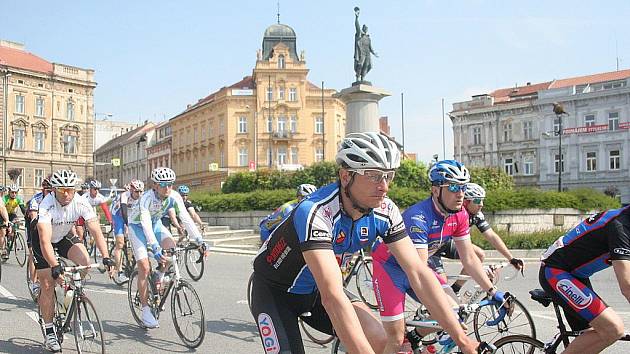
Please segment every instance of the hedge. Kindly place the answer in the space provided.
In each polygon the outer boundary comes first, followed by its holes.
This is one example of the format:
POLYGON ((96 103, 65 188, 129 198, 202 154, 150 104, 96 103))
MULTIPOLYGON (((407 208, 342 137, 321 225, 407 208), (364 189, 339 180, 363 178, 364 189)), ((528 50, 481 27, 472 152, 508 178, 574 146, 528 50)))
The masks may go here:
MULTIPOLYGON (((497 230, 493 230, 499 235, 506 245, 508 249, 546 249, 562 235, 566 232, 566 230, 556 229, 531 233, 512 234, 508 234, 506 230, 501 229, 497 230)), ((473 243, 485 250, 494 249, 492 245, 486 240, 476 228, 472 228, 471 237, 473 243)))

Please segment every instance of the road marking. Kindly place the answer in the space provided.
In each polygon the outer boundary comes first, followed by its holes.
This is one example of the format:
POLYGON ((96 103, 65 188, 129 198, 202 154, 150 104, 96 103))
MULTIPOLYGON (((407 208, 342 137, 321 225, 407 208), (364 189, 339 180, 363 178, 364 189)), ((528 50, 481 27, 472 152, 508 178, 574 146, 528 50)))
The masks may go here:
POLYGON ((0 294, 1 294, 5 297, 12 300, 17 300, 17 297, 16 297, 10 292, 5 288, 2 286, 0 286, 0 294))
POLYGON ((127 291, 111 289, 94 289, 84 288, 85 291, 99 293, 104 293, 116 295, 127 295, 128 293, 127 291))
POLYGON ((39 324, 39 318, 38 313, 31 311, 27 311, 26 314, 31 319, 38 324, 39 324))
POLYGON ((240 304, 248 304, 248 301, 246 300, 239 300, 235 303, 240 304))

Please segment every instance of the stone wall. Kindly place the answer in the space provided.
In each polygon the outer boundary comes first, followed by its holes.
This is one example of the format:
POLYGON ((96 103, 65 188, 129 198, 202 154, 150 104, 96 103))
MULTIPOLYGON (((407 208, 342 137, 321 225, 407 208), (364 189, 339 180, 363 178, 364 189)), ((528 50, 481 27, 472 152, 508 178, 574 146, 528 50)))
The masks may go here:
MULTIPOLYGON (((562 208, 548 210, 542 209, 530 209, 508 210, 484 213, 486 217, 494 229, 505 229, 512 233, 525 233, 556 228, 568 229, 574 226, 590 213, 584 213, 574 209, 562 208)), ((271 211, 248 211, 244 212, 201 212, 200 217, 211 226, 229 226, 233 229, 251 229, 259 231, 258 225, 261 219, 268 215, 271 211)))

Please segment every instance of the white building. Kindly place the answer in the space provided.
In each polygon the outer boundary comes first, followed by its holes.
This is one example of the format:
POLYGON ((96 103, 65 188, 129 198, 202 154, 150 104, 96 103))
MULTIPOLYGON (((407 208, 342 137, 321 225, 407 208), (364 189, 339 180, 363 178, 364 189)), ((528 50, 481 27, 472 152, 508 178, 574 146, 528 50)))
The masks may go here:
POLYGON ((124 122, 111 121, 107 119, 95 119, 94 122, 94 149, 95 151, 105 144, 105 143, 134 129, 139 126, 136 124, 124 122))
POLYGON ((559 143, 560 119, 562 126, 562 171, 561 182, 563 190, 589 186, 601 190, 616 191, 622 195, 622 202, 630 203, 630 69, 586 76, 563 79, 519 87, 496 90, 489 94, 473 96, 471 101, 453 103, 453 111, 449 114, 453 123, 455 158, 470 166, 498 166, 514 177, 517 185, 537 186, 547 189, 558 188, 558 172, 560 164, 559 143), (553 111, 553 102, 560 103, 568 114, 558 118, 553 111))

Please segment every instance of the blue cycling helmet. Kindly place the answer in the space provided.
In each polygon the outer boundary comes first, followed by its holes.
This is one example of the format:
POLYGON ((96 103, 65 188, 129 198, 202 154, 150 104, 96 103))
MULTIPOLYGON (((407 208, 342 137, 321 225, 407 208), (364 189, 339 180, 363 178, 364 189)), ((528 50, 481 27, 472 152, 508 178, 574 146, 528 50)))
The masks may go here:
POLYGON ((461 163, 455 160, 442 160, 433 165, 429 171, 429 179, 432 185, 436 186, 448 184, 467 184, 470 180, 470 174, 467 168, 461 163))
POLYGON ((181 194, 189 194, 190 192, 190 190, 188 186, 184 185, 180 185, 178 188, 178 192, 181 194))

